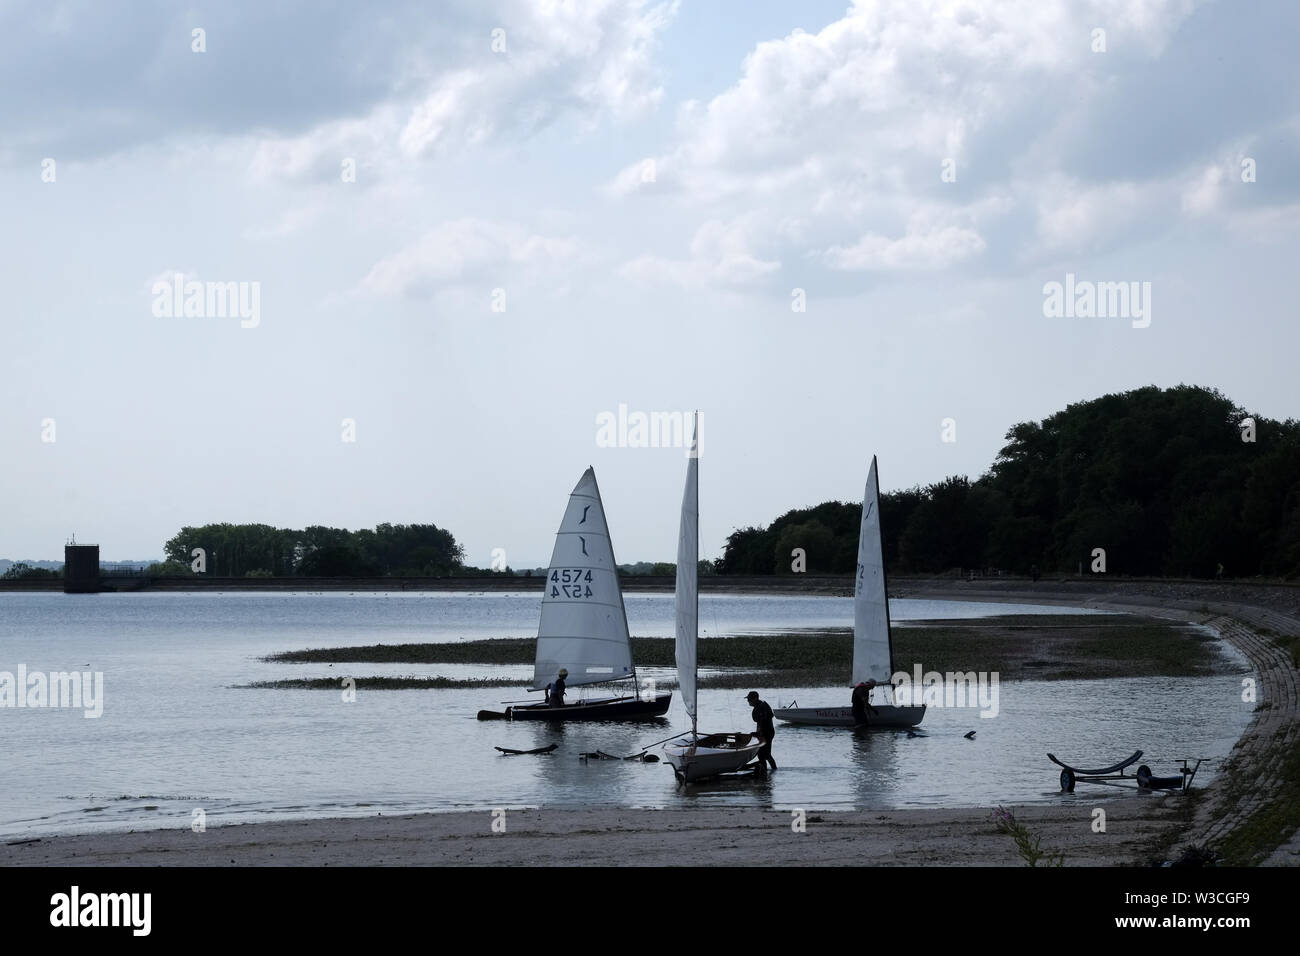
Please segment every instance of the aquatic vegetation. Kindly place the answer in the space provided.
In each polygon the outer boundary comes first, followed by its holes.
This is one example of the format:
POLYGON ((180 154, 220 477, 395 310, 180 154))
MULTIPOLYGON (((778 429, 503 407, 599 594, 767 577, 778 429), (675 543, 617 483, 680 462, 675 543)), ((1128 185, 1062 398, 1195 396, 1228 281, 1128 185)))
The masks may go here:
MULTIPOLYGON (((1222 671, 1222 664, 1213 640, 1198 630, 1180 624, 1128 615, 1087 616, 999 617, 967 621, 924 622, 895 630, 895 660, 901 668, 920 661, 928 671, 997 671, 1003 679, 1063 680, 1147 676, 1201 676, 1222 671)), ((753 684, 793 687, 842 686, 845 663, 852 658, 852 635, 849 628, 701 638, 698 645, 700 667, 733 669, 732 673, 707 675, 700 686, 727 688, 753 684)), ((286 651, 264 659, 276 663, 363 663, 532 665, 536 641, 528 637, 439 643, 357 646, 286 651)), ((632 637, 633 658, 644 668, 674 667, 674 641, 670 638, 632 637)))
MULTIPOLYGON (((497 678, 454 679, 441 676, 427 677, 404 676, 400 677, 352 677, 356 689, 376 690, 441 689, 495 687, 521 687, 520 680, 497 678)), ((303 678, 263 681, 242 685, 236 685, 236 689, 284 689, 339 690, 343 688, 344 674, 338 677, 320 678, 303 678)))

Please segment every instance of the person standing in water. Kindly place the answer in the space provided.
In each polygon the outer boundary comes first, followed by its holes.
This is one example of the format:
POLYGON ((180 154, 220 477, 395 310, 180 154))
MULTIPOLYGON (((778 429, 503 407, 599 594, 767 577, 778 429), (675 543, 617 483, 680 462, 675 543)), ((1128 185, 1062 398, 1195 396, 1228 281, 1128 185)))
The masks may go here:
POLYGON ((751 690, 745 699, 753 708, 751 716, 756 725, 755 736, 763 743, 757 754, 760 767, 765 770, 768 765, 775 771, 777 765, 771 754, 771 746, 774 735, 774 713, 767 703, 761 700, 757 692, 751 690))
POLYGON ((555 682, 551 687, 549 702, 552 707, 564 707, 565 681, 568 673, 566 668, 561 668, 555 682))
POLYGON ((870 692, 878 683, 873 679, 866 682, 860 682, 854 687, 851 698, 851 703, 853 718, 856 726, 860 727, 867 726, 869 722, 867 712, 874 714, 878 712, 870 706, 870 692))

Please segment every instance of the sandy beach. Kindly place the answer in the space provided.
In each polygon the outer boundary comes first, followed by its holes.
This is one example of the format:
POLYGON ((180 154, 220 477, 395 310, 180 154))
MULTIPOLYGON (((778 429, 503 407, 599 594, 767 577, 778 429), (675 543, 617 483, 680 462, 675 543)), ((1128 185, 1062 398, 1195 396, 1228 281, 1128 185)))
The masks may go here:
MULTIPOLYGON (((1022 865, 1012 838, 995 827, 990 808, 840 812, 807 810, 801 822, 795 812, 760 810, 656 810, 595 808, 586 810, 508 809, 502 817, 487 811, 278 822, 215 827, 198 834, 187 828, 50 837, 0 845, 0 865, 144 866, 559 865, 1022 865)), ((1044 850, 1063 853, 1065 866, 1134 866, 1177 857, 1182 847, 1219 844, 1272 804, 1282 786, 1284 757, 1297 746, 1298 679, 1289 655, 1260 632, 1300 636, 1300 589, 1198 584, 1091 584, 982 581, 899 583, 897 596, 1058 604, 1130 611, 1206 624, 1216 629, 1248 657, 1260 680, 1259 701, 1267 702, 1233 750, 1233 771, 1190 797, 1175 793, 1138 794, 1101 800, 1082 791, 1057 805, 1012 808, 1044 850), (1093 810, 1105 809, 1105 832, 1095 832, 1093 810)), ((1293 832, 1262 861, 1272 865, 1300 865, 1300 847, 1293 832)))
MULTIPOLYGON (((1015 865, 1020 863, 1012 838, 995 830, 989 810, 934 810, 842 812, 807 811, 803 832, 794 829, 795 813, 749 809, 697 810, 592 809, 588 810, 506 810, 503 828, 490 811, 317 820, 218 827, 203 833, 178 830, 62 837, 0 848, 0 862, 6 865, 143 866, 555 865, 701 866, 706 865, 1015 865)), ((1109 865, 1139 853, 1143 844, 1165 827, 1174 812, 1160 796, 1106 802, 1107 833, 1093 834, 1090 825, 1093 804, 1084 797, 1063 807, 1017 809, 1016 816, 1044 838, 1042 848, 1065 853, 1067 865, 1109 865)))

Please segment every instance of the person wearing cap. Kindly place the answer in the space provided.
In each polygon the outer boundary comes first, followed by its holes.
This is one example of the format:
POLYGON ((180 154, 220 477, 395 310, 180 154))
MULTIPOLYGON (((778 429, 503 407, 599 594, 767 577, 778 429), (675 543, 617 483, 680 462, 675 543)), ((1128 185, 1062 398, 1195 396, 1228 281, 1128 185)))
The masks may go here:
POLYGON ((874 714, 879 713, 870 704, 870 692, 878 683, 872 679, 866 682, 859 682, 853 689, 851 700, 852 711, 855 725, 860 727, 868 724, 867 710, 874 714))
POLYGON ((558 674, 556 681, 552 684, 549 699, 550 706, 559 707, 564 707, 565 682, 568 672, 566 668, 561 668, 558 674))
POLYGON ((767 703, 761 700, 756 691, 750 691, 746 698, 747 702, 752 706, 752 717, 756 725, 755 735, 762 743, 757 755, 761 769, 765 770, 768 765, 774 770, 778 767, 771 754, 771 746, 774 735, 774 718, 773 711, 767 703))

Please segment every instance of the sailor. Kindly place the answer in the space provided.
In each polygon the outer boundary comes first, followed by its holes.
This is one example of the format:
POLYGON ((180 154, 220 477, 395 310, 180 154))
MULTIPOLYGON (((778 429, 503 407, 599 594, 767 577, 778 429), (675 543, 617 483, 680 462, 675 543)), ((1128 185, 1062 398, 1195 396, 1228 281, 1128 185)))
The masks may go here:
POLYGON ((868 723, 867 710, 873 714, 879 713, 870 705, 870 692, 878 683, 872 679, 866 682, 859 682, 852 691, 851 702, 853 717, 856 726, 866 726, 868 723))
POLYGON ((746 698, 747 702, 752 706, 752 717, 756 725, 755 735, 762 744, 757 754, 760 766, 765 771, 768 764, 774 770, 778 767, 771 754, 771 746, 774 735, 774 718, 773 711, 767 703, 761 700, 756 691, 750 691, 746 698))
POLYGON ((564 707, 565 682, 568 672, 566 668, 561 668, 558 675, 557 679, 551 687, 549 698, 550 705, 554 707, 564 707))

